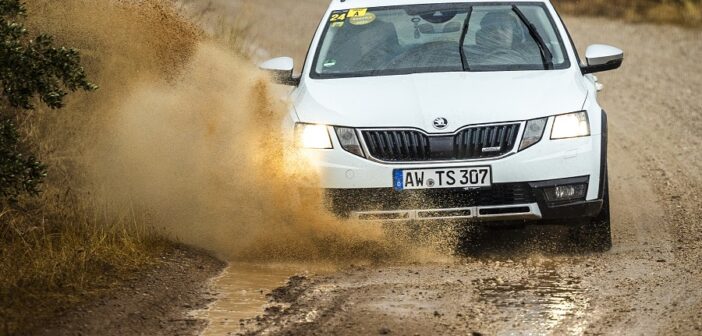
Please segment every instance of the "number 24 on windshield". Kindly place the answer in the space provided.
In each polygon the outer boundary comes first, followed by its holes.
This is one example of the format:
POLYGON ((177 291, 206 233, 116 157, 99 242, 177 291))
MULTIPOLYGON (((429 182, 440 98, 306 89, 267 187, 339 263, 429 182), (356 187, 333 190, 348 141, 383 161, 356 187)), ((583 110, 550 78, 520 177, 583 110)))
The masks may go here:
POLYGON ((330 18, 330 22, 342 21, 346 19, 347 13, 341 13, 339 14, 332 14, 330 18))

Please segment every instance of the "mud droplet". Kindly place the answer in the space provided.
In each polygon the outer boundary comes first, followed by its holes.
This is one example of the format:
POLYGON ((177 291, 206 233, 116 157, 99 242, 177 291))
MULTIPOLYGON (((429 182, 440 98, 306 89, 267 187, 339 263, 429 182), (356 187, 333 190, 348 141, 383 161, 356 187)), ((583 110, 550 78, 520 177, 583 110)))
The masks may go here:
POLYGON ((316 310, 311 310, 313 311, 308 312, 305 317, 305 322, 309 323, 314 322, 317 318, 319 314, 316 310))

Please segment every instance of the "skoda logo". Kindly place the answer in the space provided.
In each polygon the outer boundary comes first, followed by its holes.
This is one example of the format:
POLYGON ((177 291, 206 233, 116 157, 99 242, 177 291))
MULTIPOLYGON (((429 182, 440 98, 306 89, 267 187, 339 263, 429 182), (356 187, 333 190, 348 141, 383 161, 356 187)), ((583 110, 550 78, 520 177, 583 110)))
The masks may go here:
POLYGON ((437 129, 442 130, 440 129, 444 129, 448 126, 448 122, 446 118, 438 118, 433 121, 433 126, 437 129))

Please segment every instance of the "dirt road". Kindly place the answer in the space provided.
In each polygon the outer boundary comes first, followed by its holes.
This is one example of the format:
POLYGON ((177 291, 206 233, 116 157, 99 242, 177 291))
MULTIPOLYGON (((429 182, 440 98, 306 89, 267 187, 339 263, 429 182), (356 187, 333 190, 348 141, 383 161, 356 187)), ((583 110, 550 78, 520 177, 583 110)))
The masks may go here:
MULTIPOLYGON (((586 45, 597 42, 619 46, 626 51, 625 64, 620 70, 598 76, 605 87, 599 99, 608 112, 610 125, 610 166, 614 248, 605 254, 574 254, 561 244, 563 232, 556 228, 533 228, 527 231, 495 231, 482 243, 492 247, 483 253, 450 262, 410 265, 351 266, 330 275, 291 278, 289 285, 273 292, 271 305, 263 316, 248 322, 245 327, 249 334, 282 334, 343 335, 376 334, 414 335, 446 334, 463 335, 473 332, 487 334, 702 334, 702 195, 702 75, 702 63, 697 59, 702 53, 702 32, 666 26, 636 25, 597 19, 565 18, 582 54, 586 45)), ((253 5, 252 31, 258 34, 257 44, 274 54, 290 54, 301 60, 325 1, 277 2, 266 0, 253 5), (273 26, 278 33, 266 33, 273 26)), ((232 325, 225 331, 238 332, 238 325, 232 325)))

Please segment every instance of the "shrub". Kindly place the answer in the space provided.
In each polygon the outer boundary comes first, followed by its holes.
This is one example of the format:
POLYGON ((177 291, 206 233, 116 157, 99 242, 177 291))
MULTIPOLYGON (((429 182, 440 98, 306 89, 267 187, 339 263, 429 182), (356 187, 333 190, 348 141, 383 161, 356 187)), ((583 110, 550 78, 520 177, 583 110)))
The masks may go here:
POLYGON ((88 81, 84 70, 81 66, 79 52, 74 49, 54 46, 53 37, 42 34, 31 39, 22 22, 26 15, 25 5, 19 0, 0 0, 0 86, 2 90, 0 105, 0 195, 6 200, 14 200, 22 193, 37 194, 41 183, 46 174, 46 167, 38 161, 30 151, 31 146, 22 141, 15 125, 18 115, 24 111, 33 109, 36 98, 52 109, 63 108, 63 100, 69 91, 84 90, 96 90, 96 86, 88 81))

